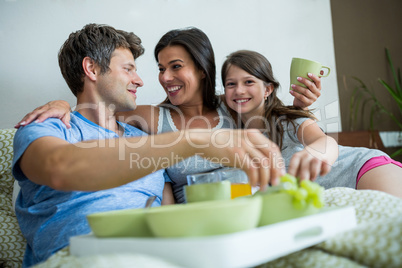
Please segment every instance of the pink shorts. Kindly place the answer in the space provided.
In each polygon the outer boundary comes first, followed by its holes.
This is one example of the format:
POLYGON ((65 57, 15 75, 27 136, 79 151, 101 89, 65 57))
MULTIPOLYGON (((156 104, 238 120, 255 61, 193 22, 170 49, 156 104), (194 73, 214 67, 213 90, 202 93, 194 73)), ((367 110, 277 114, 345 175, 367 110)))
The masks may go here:
POLYGON ((356 187, 357 189, 357 184, 362 176, 367 172, 372 169, 382 165, 391 164, 391 163, 396 165, 402 168, 402 163, 401 163, 390 158, 386 156, 377 156, 379 157, 374 157, 365 162, 365 164, 363 165, 358 173, 356 183, 356 187))

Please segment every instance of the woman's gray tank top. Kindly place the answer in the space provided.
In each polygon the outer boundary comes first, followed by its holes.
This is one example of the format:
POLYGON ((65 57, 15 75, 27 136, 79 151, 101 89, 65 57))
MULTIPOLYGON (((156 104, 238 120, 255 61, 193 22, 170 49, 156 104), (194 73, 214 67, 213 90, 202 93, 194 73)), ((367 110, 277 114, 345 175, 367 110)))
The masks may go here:
MULTIPOLYGON (((198 154, 194 156, 186 159, 166 169, 167 173, 172 181, 172 187, 174 196, 177 203, 181 203, 185 202, 183 186, 187 184, 187 175, 212 171, 222 167, 221 165, 206 160, 198 154)), ((171 112, 170 114, 171 109, 175 109, 180 112, 178 108, 172 105, 165 105, 159 106, 158 134, 167 132, 178 131, 172 119, 171 112)), ((223 102, 221 101, 217 109, 219 120, 218 125, 211 129, 231 128, 232 129, 237 127, 227 108, 223 102)))

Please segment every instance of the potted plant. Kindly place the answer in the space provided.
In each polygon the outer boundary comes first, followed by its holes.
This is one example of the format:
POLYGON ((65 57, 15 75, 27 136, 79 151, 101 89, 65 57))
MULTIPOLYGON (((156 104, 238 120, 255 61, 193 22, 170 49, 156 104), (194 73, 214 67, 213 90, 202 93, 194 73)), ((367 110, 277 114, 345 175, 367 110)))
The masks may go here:
MULTIPOLYGON (((354 88, 350 102, 350 115, 351 129, 353 130, 358 121, 358 114, 360 110, 363 115, 365 110, 368 106, 370 110, 369 123, 369 130, 373 132, 375 128, 374 123, 374 117, 378 112, 386 114, 398 127, 401 134, 402 130, 402 124, 391 111, 391 110, 382 104, 375 95, 373 91, 369 89, 363 81, 356 77, 351 77, 358 82, 358 85, 354 88)), ((402 100, 401 75, 400 68, 396 71, 393 64, 389 50, 385 48, 387 60, 391 70, 393 79, 395 84, 395 89, 387 83, 387 82, 380 78, 378 80, 395 102, 399 110, 399 112, 402 116, 402 100)), ((395 157, 402 154, 402 148, 393 153, 390 157, 395 157)))

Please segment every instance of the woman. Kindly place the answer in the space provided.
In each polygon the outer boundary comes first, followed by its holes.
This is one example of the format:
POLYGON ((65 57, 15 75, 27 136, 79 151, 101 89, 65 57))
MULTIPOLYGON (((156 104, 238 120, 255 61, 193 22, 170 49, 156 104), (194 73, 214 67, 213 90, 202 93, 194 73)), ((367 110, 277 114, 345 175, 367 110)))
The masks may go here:
POLYGON ((268 137, 279 145, 289 173, 301 179, 308 179, 315 180, 325 188, 340 187, 347 187, 359 189, 370 189, 383 191, 402 198, 402 164, 389 158, 386 154, 378 150, 363 148, 338 146, 332 138, 325 135, 315 122, 312 114, 306 111, 286 106, 277 98, 276 93, 279 84, 274 77, 270 62, 262 55, 253 51, 242 50, 233 53, 228 56, 222 67, 222 81, 225 88, 225 97, 227 105, 237 113, 241 120, 243 127, 248 128, 257 128, 264 132, 268 137), (339 147, 339 157, 337 161, 338 149, 339 147), (330 172, 330 165, 334 166, 330 172), (325 177, 321 176, 329 173, 325 177))
MULTIPOLYGON (((135 126, 150 134, 181 130, 191 128, 205 128, 209 129, 234 128, 236 125, 224 102, 221 100, 221 96, 217 96, 215 91, 216 69, 213 49, 209 39, 202 31, 196 28, 186 28, 169 31, 161 38, 155 48, 154 54, 159 70, 159 81, 167 95, 166 101, 157 106, 145 105, 139 106, 134 110, 119 115, 119 119, 135 126)), ((191 174, 212 171, 222 166, 205 160, 200 155, 187 159, 167 169, 171 182, 166 184, 165 193, 173 192, 176 202, 180 203, 184 202, 183 186, 187 184, 186 175, 191 174)), ((17 126, 27 124, 37 118, 36 122, 41 122, 48 117, 58 117, 68 125, 70 108, 67 102, 61 101, 56 101, 40 107, 24 117, 17 126)), ((314 83, 309 82, 306 78, 302 81, 309 89, 298 86, 294 89, 300 94, 295 92, 295 104, 306 107, 316 100, 320 94, 321 86, 320 78, 311 75, 314 83)), ((165 198, 163 204, 174 202, 165 198)))

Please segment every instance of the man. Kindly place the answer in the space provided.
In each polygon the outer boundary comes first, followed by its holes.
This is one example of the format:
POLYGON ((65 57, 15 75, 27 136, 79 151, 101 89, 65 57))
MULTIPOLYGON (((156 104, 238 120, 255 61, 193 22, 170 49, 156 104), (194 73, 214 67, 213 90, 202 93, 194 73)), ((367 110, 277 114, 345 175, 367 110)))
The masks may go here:
POLYGON ((148 136, 138 129, 117 120, 115 113, 136 109, 136 91, 144 84, 136 72, 135 59, 144 53, 140 38, 134 34, 115 29, 105 25, 90 24, 70 35, 59 51, 59 64, 64 78, 77 99, 77 108, 71 115, 71 128, 67 129, 59 119, 49 119, 39 125, 34 123, 19 129, 15 136, 14 147, 13 173, 22 188, 16 203, 16 212, 22 232, 28 241, 23 266, 30 266, 45 260, 58 250, 68 245, 70 236, 85 234, 91 232, 84 216, 94 212, 141 207, 149 196, 158 196, 156 204, 160 206, 164 182, 163 168, 198 153, 202 156, 216 161, 221 160, 225 165, 236 166, 241 164, 249 176, 252 184, 266 185, 268 180, 279 176, 280 168, 274 165, 281 156, 278 148, 257 131, 246 131, 222 130, 213 132, 205 130, 192 130, 148 136), (153 165, 139 165, 131 160, 134 153, 136 159, 145 160, 153 165))

